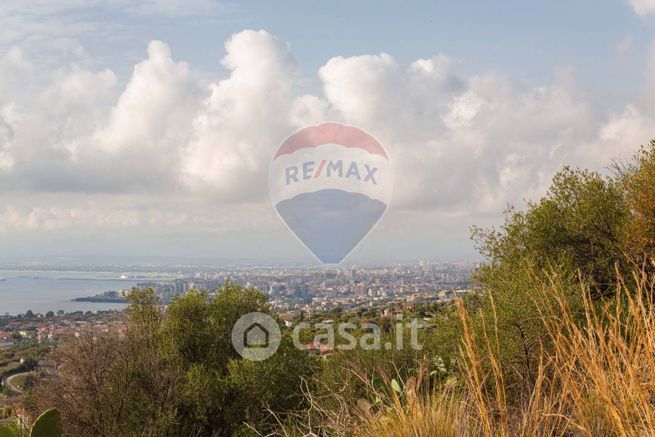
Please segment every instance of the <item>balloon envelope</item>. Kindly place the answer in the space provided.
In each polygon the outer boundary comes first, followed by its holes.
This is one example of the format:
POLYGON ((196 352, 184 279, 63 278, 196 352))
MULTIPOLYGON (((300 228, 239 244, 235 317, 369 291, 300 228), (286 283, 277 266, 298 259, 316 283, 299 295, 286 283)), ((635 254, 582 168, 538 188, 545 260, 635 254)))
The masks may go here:
POLYGON ((286 139, 279 147, 271 163, 269 174, 269 186, 272 202, 278 214, 288 227, 311 252, 323 263, 336 264, 344 260, 365 237, 379 221, 389 206, 393 184, 393 175, 387 152, 378 141, 360 129, 335 123, 325 124, 304 128, 286 139))

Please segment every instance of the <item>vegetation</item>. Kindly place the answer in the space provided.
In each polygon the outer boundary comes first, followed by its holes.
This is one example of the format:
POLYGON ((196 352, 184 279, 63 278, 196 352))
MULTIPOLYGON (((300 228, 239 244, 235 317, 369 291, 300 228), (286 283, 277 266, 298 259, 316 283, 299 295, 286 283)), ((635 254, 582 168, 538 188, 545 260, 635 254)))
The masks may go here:
POLYGON ((312 373, 313 360, 293 347, 290 340, 285 338, 275 356, 264 362, 243 361, 232 347, 230 337, 232 327, 241 315, 254 311, 267 312, 265 296, 256 290, 227 285, 212 297, 208 293, 194 291, 176 299, 162 315, 150 290, 134 292, 127 330, 123 335, 112 334, 101 336, 83 335, 58 349, 59 375, 38 388, 36 396, 37 410, 53 406, 59 409, 67 432, 76 435, 230 435, 248 433, 251 426, 265 431, 275 425, 271 412, 282 414, 286 411, 302 408, 304 399, 300 391, 300 380, 312 373))
POLYGON ((321 376, 326 393, 308 393, 314 411, 283 431, 287 434, 390 435, 646 435, 655 433, 652 370, 655 349, 652 345, 653 247, 655 212, 655 143, 651 143, 628 163, 614 166, 615 174, 608 178, 592 172, 565 168, 555 176, 548 192, 540 201, 529 203, 525 212, 510 208, 504 225, 498 230, 473 229, 473 236, 486 261, 475 273, 477 292, 456 307, 440 309, 433 320, 438 326, 424 339, 427 347, 409 363, 386 353, 394 365, 388 365, 366 351, 330 360, 321 376), (331 379, 345 381, 350 390, 336 390, 328 384, 330 373, 337 374, 331 379))
MULTIPOLYGON (((278 353, 261 363, 241 359, 231 346, 231 328, 241 315, 251 312, 270 312, 262 293, 228 284, 214 294, 195 290, 177 299, 162 313, 150 291, 134 291, 125 332, 99 336, 83 335, 57 348, 58 375, 36 386, 33 412, 56 407, 67 435, 174 435, 205 436, 252 435, 477 436, 570 436, 651 435, 655 433, 655 213, 655 141, 626 163, 614 164, 611 176, 566 167, 556 175, 545 197, 521 210, 510 208, 501 229, 473 229, 473 238, 486 261, 475 271, 476 292, 453 304, 418 308, 410 316, 429 318, 432 328, 421 330, 422 349, 338 351, 323 361, 296 349, 285 331, 278 353)), ((374 321, 382 327, 382 343, 395 338, 395 320, 370 310, 349 313, 339 310, 312 316, 311 320, 374 321)), ((294 322, 307 321, 302 314, 294 322)))
POLYGON ((607 303, 596 309, 588 287, 580 287, 586 320, 579 323, 570 308, 561 282, 554 277, 551 284, 534 291, 539 296, 554 296, 555 304, 543 308, 541 321, 553 346, 553 352, 540 351, 535 362, 537 366, 535 382, 521 402, 511 399, 504 375, 506 364, 496 352, 498 339, 501 335, 493 319, 488 320, 482 339, 470 328, 475 319, 461 304, 458 308, 464 330, 461 349, 461 374, 450 378, 438 388, 422 389, 420 379, 409 380, 402 391, 387 391, 379 407, 372 411, 366 406, 357 434, 369 436, 480 435, 488 436, 579 435, 597 436, 612 435, 633 436, 653 434, 655 375, 649 370, 655 355, 655 312, 652 306, 653 283, 642 273, 635 288, 629 288, 623 281, 616 291, 614 305, 607 303))
MULTIPOLYGON (((29 437, 61 437, 63 434, 63 429, 58 409, 53 408, 43 412, 34 422, 28 432, 29 437)), ((0 425, 0 437, 21 437, 26 435, 24 423, 19 419, 13 419, 0 425)))

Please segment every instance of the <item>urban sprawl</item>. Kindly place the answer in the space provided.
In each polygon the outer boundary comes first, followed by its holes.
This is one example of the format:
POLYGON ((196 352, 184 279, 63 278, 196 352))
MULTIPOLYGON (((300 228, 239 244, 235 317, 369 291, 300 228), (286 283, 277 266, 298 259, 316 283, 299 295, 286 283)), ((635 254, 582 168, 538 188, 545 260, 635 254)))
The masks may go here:
MULTIPOLYGON (((355 266, 331 268, 281 267, 262 266, 223 268, 205 271, 185 272, 170 270, 145 275, 137 271, 122 272, 121 278, 168 277, 178 277, 164 280, 148 279, 136 283, 138 288, 152 288, 162 305, 166 305, 177 295, 186 293, 192 290, 207 290, 210 294, 228 282, 245 287, 255 287, 267 295, 270 306, 286 320, 302 313, 307 317, 316 312, 327 311, 338 307, 344 310, 355 310, 360 308, 409 307, 424 303, 443 302, 466 293, 474 266, 470 264, 420 262, 416 264, 362 267, 355 266)), ((119 311, 76 312, 68 313, 54 309, 45 314, 29 312, 19 315, 0 314, 0 344, 6 344, 27 337, 39 342, 54 341, 61 337, 74 334, 83 329, 101 331, 119 328, 122 323, 119 311)), ((110 290, 102 294, 79 299, 93 302, 124 303, 131 289, 110 290)))

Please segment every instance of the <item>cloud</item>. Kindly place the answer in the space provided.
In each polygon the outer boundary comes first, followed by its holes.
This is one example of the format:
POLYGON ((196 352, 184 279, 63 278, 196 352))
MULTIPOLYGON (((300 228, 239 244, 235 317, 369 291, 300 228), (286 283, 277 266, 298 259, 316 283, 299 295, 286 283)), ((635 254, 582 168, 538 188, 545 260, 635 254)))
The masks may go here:
POLYGON ((96 134, 97 143, 105 152, 112 153, 145 151, 151 158, 168 154, 167 148, 178 146, 184 140, 177 135, 184 131, 189 122, 188 115, 194 91, 190 83, 188 66, 184 63, 177 63, 173 61, 169 47, 161 41, 151 41, 148 46, 148 58, 135 66, 129 82, 111 111, 109 123, 96 134))
POLYGON ((203 15, 218 12, 221 4, 215 0, 59 0, 55 2, 40 0, 5 0, 0 7, 0 16, 39 16, 44 17, 62 14, 78 13, 96 9, 117 11, 128 14, 161 15, 175 17, 190 15, 203 15))
POLYGON ((148 0, 144 1, 128 0, 123 0, 124 8, 129 11, 130 9, 134 13, 145 15, 159 15, 169 17, 192 16, 204 16, 217 13, 222 10, 222 6, 217 0, 148 0))
POLYGON ((320 71, 326 97, 346 122, 356 124, 376 134, 390 151, 397 176, 394 204, 401 207, 426 209, 434 208, 471 214, 502 209, 506 203, 519 201, 525 196, 539 192, 555 169, 575 156, 575 148, 578 144, 593 140, 602 121, 594 112, 590 104, 577 94, 572 73, 565 69, 557 73, 554 83, 546 86, 535 86, 498 74, 491 73, 468 77, 457 77, 452 70, 453 63, 444 56, 419 60, 404 68, 388 54, 381 55, 331 59, 320 71))
POLYGON ((627 0, 637 14, 643 16, 655 12, 655 0, 627 0))
POLYGON ((216 0, 59 0, 55 1, 33 0, 3 0, 0 5, 0 50, 13 46, 18 46, 25 52, 50 63, 49 69, 53 70, 70 59, 92 63, 98 61, 87 55, 84 47, 94 46, 99 47, 115 46, 114 56, 119 50, 122 57, 133 61, 130 43, 131 39, 154 21, 172 26, 176 26, 185 22, 215 19, 231 8, 216 0))
POLYGON ((102 171, 108 188, 115 186, 122 190, 146 191, 174 187, 178 182, 182 146, 188 141, 191 134, 190 129, 199 99, 197 85, 191 82, 188 64, 174 61, 169 47, 161 41, 153 41, 148 44, 148 58, 135 66, 131 77, 115 105, 111 108, 108 122, 93 134, 84 152, 89 161, 96 163, 106 160, 109 165, 104 167, 120 176, 119 181, 102 171))
POLYGON ((109 69, 97 72, 93 72, 82 68, 76 65, 72 65, 68 68, 63 69, 56 72, 50 85, 43 91, 39 97, 40 102, 48 106, 53 113, 60 114, 70 112, 93 110, 94 105, 100 97, 114 87, 117 83, 117 78, 114 72, 109 69))
POLYGON ((13 46, 2 56, 0 56, 0 101, 8 99, 12 96, 16 95, 16 88, 29 86, 31 77, 33 72, 33 64, 26 59, 22 50, 19 47, 13 46))
POLYGON ((226 210, 217 215, 213 205, 185 196, 146 196, 103 194, 88 196, 81 194, 73 194, 63 197, 59 194, 49 193, 34 193, 28 197, 22 196, 15 196, 5 193, 0 196, 0 234, 28 232, 46 232, 69 231, 91 233, 101 230, 104 232, 134 229, 144 232, 201 232, 211 234, 229 233, 237 230, 258 231, 275 229, 278 220, 273 211, 263 208, 259 205, 243 205, 238 209, 226 210))
POLYGON ((301 77, 289 45, 265 31, 246 30, 235 34, 225 43, 224 76, 200 81, 191 64, 178 60, 164 41, 149 42, 146 55, 123 81, 112 69, 93 69, 74 63, 52 70, 44 69, 39 58, 29 58, 15 47, 0 56, 0 89, 11 82, 11 91, 0 95, 0 186, 7 192, 19 192, 32 204, 9 199, 1 215, 4 230, 52 230, 87 226, 110 227, 194 227, 226 231, 250 226, 274 228, 267 199, 267 169, 273 151, 284 138, 302 126, 332 120, 359 126, 376 136, 389 150, 396 178, 393 208, 406 214, 415 211, 445 220, 477 222, 477 218, 499 214, 506 205, 542 195, 553 173, 566 163, 601 169, 614 157, 628 155, 650 138, 655 113, 651 103, 655 87, 646 86, 643 100, 628 102, 617 112, 604 111, 577 81, 573 67, 554 68, 552 81, 538 85, 495 72, 464 75, 457 72, 457 62, 442 54, 403 64, 387 53, 328 59, 314 77, 301 77), (46 83, 32 81, 31 76, 51 72, 46 83), (308 93, 306 84, 313 81, 319 85, 308 93), (83 200, 88 194, 103 201, 89 202, 83 200), (48 195, 63 199, 60 206, 48 195))
POLYGON ((11 122, 12 108, 9 104, 4 106, 0 107, 0 172, 9 169, 13 166, 13 161, 8 152, 11 147, 14 134, 11 122))
POLYGON ((267 32, 247 30, 232 36, 225 46, 226 54, 221 63, 230 71, 229 77, 209 85, 209 96, 204 99, 202 108, 193 120, 193 138, 184 148, 184 155, 181 164, 186 185, 194 189, 209 190, 224 199, 239 200, 262 199, 266 197, 266 171, 276 143, 289 130, 289 112, 293 104, 292 86, 297 77, 296 62, 291 54, 288 46, 267 32))
POLYGON ((621 63, 625 61, 625 59, 633 48, 633 38, 631 35, 627 35, 615 44, 615 50, 618 58, 621 63))
POLYGON ((90 71, 75 65, 58 70, 45 88, 34 95, 31 104, 13 104, 14 114, 10 123, 5 123, 13 135, 11 144, 3 148, 13 162, 10 174, 5 174, 5 183, 16 188, 27 188, 39 191, 80 191, 93 192, 116 191, 156 191, 176 185, 175 167, 179 167, 181 145, 188 141, 189 129, 197 101, 186 64, 173 61, 168 45, 154 40, 148 47, 148 57, 136 65, 130 79, 115 102, 111 98, 118 79, 112 70, 90 71))

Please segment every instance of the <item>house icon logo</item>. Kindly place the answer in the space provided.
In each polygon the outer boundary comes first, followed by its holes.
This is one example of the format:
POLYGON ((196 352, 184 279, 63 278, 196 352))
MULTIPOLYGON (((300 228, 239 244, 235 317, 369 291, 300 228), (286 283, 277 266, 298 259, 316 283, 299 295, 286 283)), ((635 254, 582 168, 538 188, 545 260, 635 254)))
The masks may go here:
POLYGON ((265 348, 269 346, 269 340, 270 335, 267 329, 257 321, 249 327, 244 332, 243 344, 247 347, 252 348, 257 347, 261 347, 265 348))
POLYGON ((264 313, 254 312, 242 316, 236 323, 233 328, 231 337, 234 348, 243 358, 254 361, 261 361, 266 359, 273 355, 278 349, 281 338, 281 333, 278 324, 270 315, 264 313))

